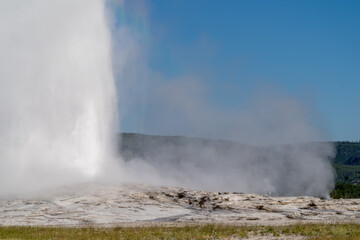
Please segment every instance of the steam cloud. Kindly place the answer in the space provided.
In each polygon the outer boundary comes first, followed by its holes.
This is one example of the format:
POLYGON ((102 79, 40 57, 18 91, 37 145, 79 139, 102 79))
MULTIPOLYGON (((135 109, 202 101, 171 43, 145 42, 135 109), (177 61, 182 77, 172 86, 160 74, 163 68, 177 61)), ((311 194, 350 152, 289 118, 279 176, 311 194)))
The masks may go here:
MULTIPOLYGON (((322 140, 322 133, 311 123, 309 113, 297 100, 274 91, 262 91, 246 104, 235 109, 215 108, 207 99, 206 84, 196 78, 186 77, 165 81, 156 74, 150 74, 150 82, 143 81, 150 70, 146 68, 146 61, 135 31, 130 26, 113 24, 111 37, 104 0, 64 0, 58 1, 36 0, 0 1, 0 137, 0 194, 23 191, 96 179, 106 174, 110 180, 186 186, 210 190, 267 193, 282 195, 327 195, 333 184, 333 172, 328 161, 334 154, 333 145, 326 143, 306 143, 315 140, 322 140), (141 127, 145 132, 167 135, 171 134, 226 139, 250 145, 240 145, 233 142, 208 142, 196 139, 158 145, 150 140, 144 145, 150 146, 145 155, 116 160, 120 168, 112 168, 114 157, 114 133, 116 118, 116 95, 113 72, 116 76, 121 114, 131 113, 135 109, 143 109, 141 115, 141 127)), ((109 1, 110 3, 124 5, 123 1, 109 1)))
MULTIPOLYGON (((256 89, 243 104, 230 107, 217 106, 211 102, 210 92, 204 79, 200 76, 182 76, 169 80, 161 74, 143 66, 146 58, 141 53, 145 52, 135 32, 131 34, 132 54, 126 63, 129 69, 136 69, 136 71, 127 71, 125 78, 118 77, 126 91, 119 95, 125 96, 126 101, 122 101, 123 116, 131 116, 130 127, 135 131, 152 134, 199 137, 230 140, 235 142, 221 142, 181 138, 167 138, 166 142, 158 139, 144 136, 136 139, 135 145, 144 150, 139 153, 125 154, 124 173, 122 177, 127 181, 132 181, 183 186, 209 190, 253 192, 277 195, 303 195, 328 196, 334 184, 334 173, 329 160, 335 156, 334 145, 326 141, 326 136, 320 124, 316 124, 319 118, 316 109, 306 106, 299 100, 284 93, 275 86, 264 84, 256 89)), ((123 24, 122 32, 130 27, 123 24)), ((114 42, 120 42, 124 40, 118 39, 114 42)))
POLYGON ((140 181, 150 182, 161 184, 165 180, 173 185, 184 186, 207 190, 252 192, 276 195, 309 195, 327 197, 333 186, 334 177, 333 172, 329 159, 333 158, 335 153, 334 146, 330 143, 323 141, 323 134, 311 121, 311 113, 296 99, 288 96, 275 89, 258 90, 246 104, 237 108, 226 109, 214 106, 208 101, 206 84, 195 78, 182 78, 167 82, 160 82, 148 91, 149 96, 147 101, 146 128, 150 133, 162 135, 170 135, 204 136, 210 139, 227 139, 233 141, 219 141, 188 138, 168 138, 167 142, 154 138, 148 137, 146 142, 140 143, 141 148, 146 149, 138 156, 131 155, 125 157, 133 175, 144 177, 140 181))

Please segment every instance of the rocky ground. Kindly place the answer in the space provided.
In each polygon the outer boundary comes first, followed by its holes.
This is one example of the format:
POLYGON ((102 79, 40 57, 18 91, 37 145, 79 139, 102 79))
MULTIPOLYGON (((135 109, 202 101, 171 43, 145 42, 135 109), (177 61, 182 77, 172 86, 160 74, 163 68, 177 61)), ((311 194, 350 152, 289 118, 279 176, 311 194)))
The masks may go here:
POLYGON ((342 199, 338 200, 330 199, 326 200, 312 197, 272 197, 264 195, 227 192, 209 192, 171 187, 163 187, 143 185, 117 185, 83 184, 70 187, 66 187, 30 196, 24 196, 0 197, 0 225, 44 225, 77 226, 88 225, 111 226, 119 225, 124 226, 140 226, 157 224, 172 225, 178 225, 196 223, 219 223, 248 225, 252 224, 261 225, 269 225, 319 222, 324 223, 351 222, 360 223, 360 199, 342 199))

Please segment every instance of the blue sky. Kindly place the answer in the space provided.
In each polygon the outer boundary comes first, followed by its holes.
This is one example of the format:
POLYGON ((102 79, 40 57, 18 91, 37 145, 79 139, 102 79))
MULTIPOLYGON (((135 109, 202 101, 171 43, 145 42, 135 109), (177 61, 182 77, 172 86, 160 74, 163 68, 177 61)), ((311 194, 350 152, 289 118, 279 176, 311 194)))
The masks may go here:
MULTIPOLYGON (((330 140, 360 140, 359 112, 360 94, 360 1, 304 0, 300 1, 286 0, 228 0, 224 1, 206 0, 149 0, 141 5, 146 7, 146 13, 141 16, 143 23, 141 28, 143 42, 146 47, 146 62, 150 71, 160 73, 164 79, 171 79, 183 76, 201 76, 211 92, 209 102, 227 108, 245 101, 249 93, 259 85, 269 85, 274 86, 316 109, 330 140)), ((124 121, 123 131, 143 131, 127 124, 131 119, 131 114, 124 121)))

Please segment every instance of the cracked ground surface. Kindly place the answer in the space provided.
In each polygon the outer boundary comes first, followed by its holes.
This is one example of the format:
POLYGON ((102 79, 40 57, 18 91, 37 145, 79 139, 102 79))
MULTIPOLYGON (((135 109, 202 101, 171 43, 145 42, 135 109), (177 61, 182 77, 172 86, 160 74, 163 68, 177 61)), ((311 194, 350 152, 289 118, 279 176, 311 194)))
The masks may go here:
POLYGON ((46 226, 79 226, 88 225, 111 226, 121 225, 128 226, 141 226, 157 224, 173 224, 178 225, 196 223, 219 223, 245 225, 275 225, 318 222, 325 223, 351 222, 360 224, 360 199, 322 199, 311 197, 272 197, 264 195, 226 192, 211 192, 173 187, 152 186, 139 184, 117 185, 95 184, 81 184, 42 192, 36 195, 0 197, 0 225, 7 226, 13 225, 46 226))

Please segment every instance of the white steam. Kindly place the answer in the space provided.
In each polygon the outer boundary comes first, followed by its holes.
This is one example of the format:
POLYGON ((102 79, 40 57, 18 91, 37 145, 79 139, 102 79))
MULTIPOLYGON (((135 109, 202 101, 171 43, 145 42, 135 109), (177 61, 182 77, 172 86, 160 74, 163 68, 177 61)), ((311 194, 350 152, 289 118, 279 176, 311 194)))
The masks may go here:
MULTIPOLYGON (((190 77, 174 79, 170 81, 160 81, 155 78, 149 88, 145 114, 145 128, 147 133, 158 135, 170 135, 200 137, 205 137, 209 139, 225 139, 234 141, 215 141, 187 138, 173 138, 169 137, 162 140, 145 136, 136 138, 133 143, 138 147, 123 157, 127 160, 128 174, 127 178, 136 181, 163 184, 164 180, 168 184, 210 190, 251 192, 278 195, 309 195, 327 197, 332 189, 334 182, 333 170, 329 160, 334 157, 335 152, 333 144, 326 142, 323 133, 314 123, 317 117, 314 111, 310 111, 298 100, 272 88, 261 89, 253 93, 252 97, 241 106, 226 108, 216 106, 209 101, 207 88, 205 83, 197 78, 190 77)), ((125 154, 128 147, 124 146, 125 154)))
POLYGON ((111 158, 113 126, 116 114, 116 96, 111 63, 111 36, 107 26, 105 11, 105 2, 101 0, 63 0, 59 1, 37 0, 0 0, 0 171, 0 193, 15 192, 60 184, 71 183, 99 175, 105 159, 111 158))

